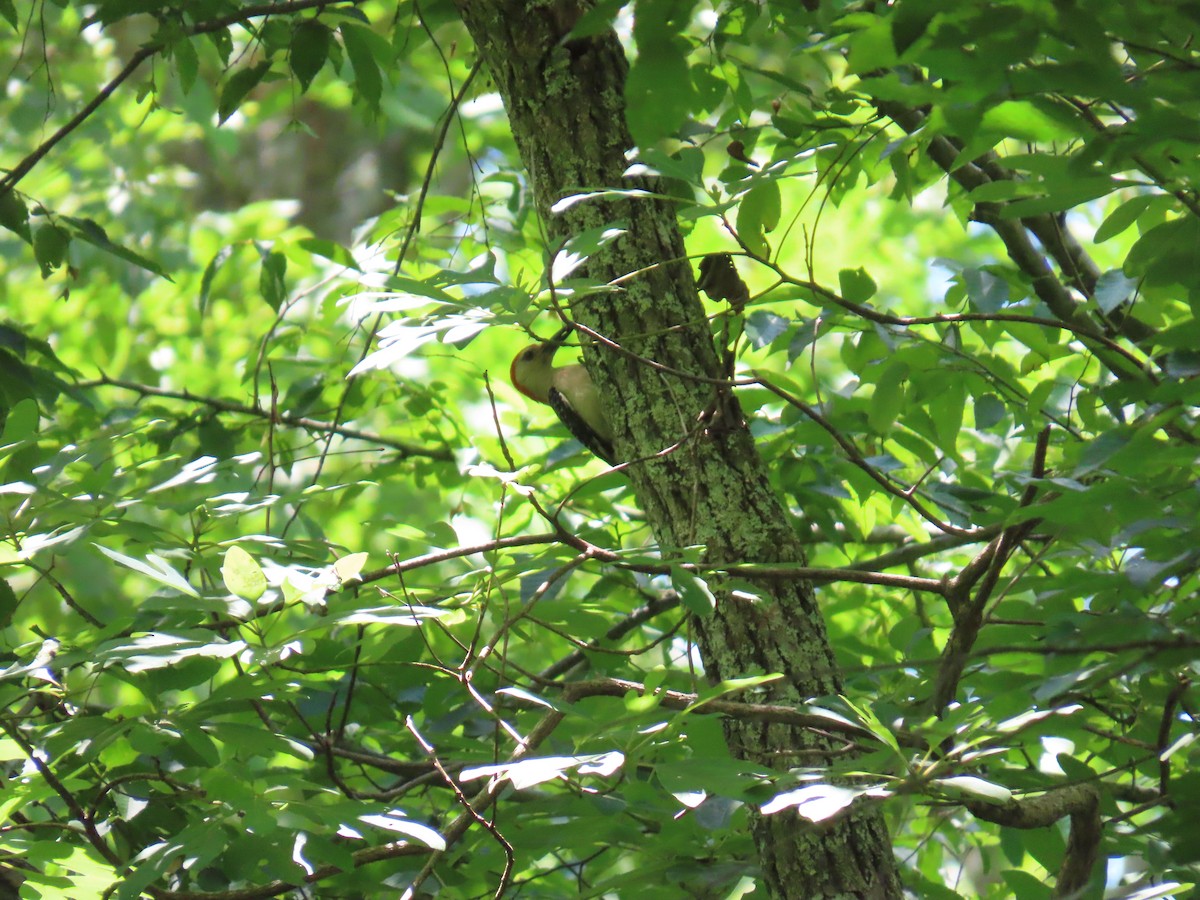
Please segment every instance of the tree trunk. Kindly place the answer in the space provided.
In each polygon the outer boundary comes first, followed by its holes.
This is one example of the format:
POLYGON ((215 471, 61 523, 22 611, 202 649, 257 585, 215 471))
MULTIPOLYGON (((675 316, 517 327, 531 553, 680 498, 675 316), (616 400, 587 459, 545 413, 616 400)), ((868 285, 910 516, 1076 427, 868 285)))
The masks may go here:
MULTIPOLYGON (((575 319, 643 360, 598 345, 585 349, 585 362, 607 400, 621 459, 653 457, 626 470, 662 547, 704 546, 707 563, 803 562, 803 554, 735 402, 722 401, 712 382, 722 371, 670 204, 645 199, 577 203, 556 216, 549 209, 559 199, 589 188, 655 189, 651 182, 623 176, 632 142, 624 115, 625 57, 614 33, 563 43, 578 10, 572 1, 549 5, 531 0, 458 0, 460 11, 506 104, 511 126, 552 244, 584 230, 621 221, 628 233, 589 262, 586 275, 605 282, 639 271, 619 292, 593 295, 570 304, 575 319), (649 367, 645 358, 701 379, 683 377, 649 367), (701 415, 721 410, 715 419, 703 425, 701 415)), ((760 579, 758 600, 739 599, 719 590, 714 614, 694 620, 706 676, 713 681, 760 673, 783 673, 785 678, 768 686, 764 702, 795 704, 840 690, 840 678, 811 585, 795 579, 760 579)), ((819 828, 791 813, 751 817, 765 882, 776 898, 900 897, 899 879, 882 813, 872 806, 819 828)), ((727 720, 726 737, 734 755, 775 769, 822 765, 833 748, 821 735, 786 725, 727 720)))

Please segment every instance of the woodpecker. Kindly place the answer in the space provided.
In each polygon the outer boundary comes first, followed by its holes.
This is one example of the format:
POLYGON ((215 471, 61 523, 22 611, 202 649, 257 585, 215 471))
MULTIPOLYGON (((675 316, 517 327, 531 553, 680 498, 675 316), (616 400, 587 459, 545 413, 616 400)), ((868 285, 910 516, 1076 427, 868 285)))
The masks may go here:
POLYGON ((584 366, 578 363, 559 367, 553 365, 554 356, 571 332, 571 326, 566 326, 548 341, 526 347, 514 358, 510 370, 510 378, 517 390, 531 399, 550 406, 568 431, 595 455, 610 465, 616 465, 612 430, 603 412, 597 390, 584 366))

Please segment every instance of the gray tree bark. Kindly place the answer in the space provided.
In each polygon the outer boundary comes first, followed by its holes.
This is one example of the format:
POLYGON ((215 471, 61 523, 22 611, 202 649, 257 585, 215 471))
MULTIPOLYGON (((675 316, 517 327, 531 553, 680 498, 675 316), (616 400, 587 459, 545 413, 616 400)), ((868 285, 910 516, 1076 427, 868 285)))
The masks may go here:
MULTIPOLYGON (((641 360, 597 344, 585 349, 585 363, 606 397, 621 459, 638 460, 626 472, 663 548, 703 545, 709 563, 803 562, 804 556, 735 402, 723 401, 713 383, 722 371, 671 206, 647 199, 579 203, 556 215, 549 210, 556 201, 587 188, 655 188, 654 183, 624 176, 632 141, 625 123, 624 86, 627 63, 614 33, 564 43, 580 9, 575 3, 526 0, 458 0, 459 10, 505 102, 514 135, 551 242, 621 219, 628 233, 588 263, 587 276, 607 282, 638 271, 619 292, 588 296, 570 304, 574 320, 615 342, 641 360), (696 377, 683 377, 647 366, 645 358, 696 377), (706 424, 703 415, 721 412, 706 424)), ((795 704, 840 690, 840 677, 811 585, 796 579, 760 579, 761 600, 742 600, 718 590, 714 614, 694 620, 706 676, 713 681, 756 673, 783 673, 785 678, 768 686, 763 702, 795 704)), ((785 898, 888 898, 902 895, 885 821, 878 808, 868 807, 820 828, 790 813, 751 817, 764 879, 773 896, 785 898)), ((728 720, 725 735, 734 755, 776 769, 821 765, 835 750, 825 737, 793 726, 728 720)))

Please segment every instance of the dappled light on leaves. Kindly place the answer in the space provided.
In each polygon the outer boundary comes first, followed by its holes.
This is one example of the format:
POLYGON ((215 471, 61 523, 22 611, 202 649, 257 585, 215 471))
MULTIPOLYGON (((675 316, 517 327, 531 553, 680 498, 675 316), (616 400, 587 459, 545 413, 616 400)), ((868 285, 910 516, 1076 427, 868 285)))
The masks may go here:
POLYGON ((1183 897, 1200 883, 1195 673, 1200 657, 1200 326, 1197 18, 1188 4, 883 4, 715 2, 378 4, 375 0, 0 3, 6 134, 0 168, 0 896, 215 898, 451 896, 738 897, 1183 897), (598 462, 548 405, 526 402, 507 376, 515 353, 548 337, 605 436, 598 462))

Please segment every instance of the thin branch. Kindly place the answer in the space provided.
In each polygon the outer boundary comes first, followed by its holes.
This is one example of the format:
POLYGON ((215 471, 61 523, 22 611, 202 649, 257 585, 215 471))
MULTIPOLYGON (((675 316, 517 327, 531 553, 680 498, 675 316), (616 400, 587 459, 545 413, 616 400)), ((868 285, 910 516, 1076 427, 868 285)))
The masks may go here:
POLYGON ((888 493, 903 501, 933 526, 943 532, 966 538, 976 539, 980 530, 959 528, 940 519, 913 496, 893 484, 874 467, 870 465, 850 440, 843 435, 817 410, 789 392, 762 378, 756 378, 754 382, 775 394, 802 412, 832 436, 853 464, 865 472, 888 493))
MULTIPOLYGON (((767 267, 784 283, 806 290, 838 307, 875 323, 905 328, 926 325, 986 322, 1030 324, 1069 332, 1082 340, 1091 341, 1124 360, 1127 366, 1110 367, 1116 373, 1126 372, 1141 377, 1149 377, 1145 361, 1078 315, 1071 319, 1050 318, 1029 314, 1006 312, 978 312, 948 313, 920 316, 901 316, 881 311, 846 299, 836 292, 810 279, 795 278, 777 264, 747 248, 743 248, 746 256, 767 267)), ((1069 308, 1074 312, 1074 301, 1064 290, 1065 301, 1073 305, 1069 308)), ((1060 310, 1046 304, 1057 314, 1060 310)))
POLYGON ((358 440, 381 445, 397 451, 405 457, 423 457, 441 461, 453 461, 453 452, 448 448, 430 448, 339 425, 334 422, 328 422, 267 410, 255 405, 249 405, 227 400, 199 395, 186 390, 176 391, 113 378, 103 374, 99 379, 78 384, 80 388, 93 388, 99 386, 111 386, 135 392, 143 396, 151 396, 199 404, 218 411, 245 415, 279 424, 316 431, 324 434, 358 440))
POLYGON ((1169 795, 1170 772, 1171 774, 1170 756, 1167 752, 1169 745, 1172 724, 1175 720, 1177 707, 1184 694, 1190 689, 1191 683, 1187 677, 1179 676, 1166 697, 1161 715, 1156 748, 1159 762, 1159 793, 1164 796, 1169 795))
MULTIPOLYGON (((55 147, 86 121, 140 66, 144 61, 165 49, 171 41, 165 39, 147 44, 140 48, 114 77, 100 89, 94 97, 67 122, 15 166, 0 181, 0 198, 8 193, 55 147)), ((182 31, 182 37, 212 33, 257 17, 288 14, 318 7, 361 4, 365 0, 293 0, 293 2, 245 7, 234 13, 192 26, 182 31)), ((180 33, 174 33, 171 39, 179 39, 180 33)))
POLYGON ((103 627, 103 623, 82 606, 75 599, 61 582, 52 575, 49 568, 44 569, 28 559, 24 561, 24 565, 37 572, 51 584, 69 608, 73 610, 90 625, 98 629, 103 627))
POLYGON ((1003 526, 994 525, 980 528, 970 535, 943 534, 935 536, 926 541, 912 542, 883 554, 856 562, 846 568, 853 570, 868 571, 879 571, 898 566, 907 565, 931 555, 972 543, 989 540, 999 533, 1003 526))
MULTIPOLYGON (((429 877, 438 863, 445 855, 465 834, 471 825, 477 821, 477 817, 491 805, 507 783, 506 779, 492 777, 485 786, 469 799, 469 811, 464 811, 443 832, 446 848, 432 854, 421 871, 408 886, 405 896, 415 896, 419 888, 429 877)), ((509 761, 515 762, 526 756, 549 737, 565 717, 564 713, 552 710, 542 718, 529 734, 523 747, 510 755, 509 761)))
POLYGON ((482 544, 434 552, 394 563, 382 568, 363 573, 350 587, 356 587, 360 584, 378 581, 387 577, 453 559, 504 549, 527 546, 554 544, 559 542, 559 536, 553 532, 496 539, 482 544))
MULTIPOLYGON (((418 204, 418 211, 407 233, 399 254, 394 272, 398 274, 409 245, 419 225, 419 215, 448 130, 471 82, 481 66, 477 61, 466 78, 458 93, 453 96, 445 114, 445 120, 435 140, 418 204)), ((356 363, 362 363, 370 353, 384 318, 382 311, 377 315, 369 330, 356 363)), ((311 485, 317 484, 329 454, 333 436, 329 434, 320 454, 316 468, 310 480, 311 485)), ((338 400, 334 415, 334 424, 340 422, 352 392, 352 383, 347 381, 338 400)), ((286 534, 299 515, 304 501, 300 501, 295 507, 282 532, 286 534)))
POLYGON ((424 206, 431 187, 436 167, 444 141, 469 88, 476 76, 483 67, 482 55, 475 61, 458 90, 454 93, 441 125, 434 139, 429 162, 418 194, 411 221, 399 250, 392 274, 398 276, 412 241, 420 229, 424 206))
POLYGON ((563 529, 558 531, 502 538, 476 545, 435 552, 397 562, 382 568, 363 573, 354 585, 374 582, 395 575, 452 559, 514 547, 559 544, 569 547, 590 558, 625 570, 652 575, 667 575, 680 568, 694 573, 805 579, 818 584, 840 582, 875 584, 903 589, 945 594, 946 584, 943 580, 872 571, 865 568, 866 563, 844 568, 812 567, 787 564, 756 564, 734 565, 681 563, 677 565, 627 562, 620 553, 600 547, 563 529))
POLYGON ((0 728, 8 735, 37 770, 47 784, 65 805, 71 817, 78 820, 89 843, 104 859, 115 867, 120 867, 124 864, 98 831, 94 820, 83 808, 72 793, 58 778, 46 762, 43 754, 27 741, 21 730, 6 720, 0 718, 0 728))
MULTIPOLYGON (((837 733, 849 739, 879 741, 878 737, 866 728, 843 719, 817 713, 806 712, 791 706, 741 702, 722 699, 702 699, 698 694, 658 689, 649 693, 663 708, 697 713, 722 715, 737 719, 789 725, 826 733, 837 733)), ((644 684, 617 678, 604 678, 569 683, 562 686, 564 699, 571 704, 582 698, 596 696, 624 697, 630 693, 645 697, 647 692, 644 684)), ((927 751, 928 744, 922 739, 901 734, 897 736, 900 744, 927 751)))
POLYGON ((451 788, 458 802, 474 820, 486 830, 501 847, 505 855, 505 864, 495 894, 497 898, 502 896, 511 879, 515 860, 515 854, 512 845, 502 834, 492 821, 483 816, 473 805, 443 766, 436 754, 435 748, 428 742, 418 730, 411 714, 405 718, 405 726, 415 739, 449 788, 451 788))
MULTIPOLYGON (((739 564, 701 563, 656 564, 626 562, 620 554, 597 546, 574 534, 563 530, 556 535, 561 542, 595 559, 634 572, 653 575, 669 575, 677 569, 700 574, 720 574, 741 576, 804 579, 816 584, 839 582, 864 583, 944 594, 946 587, 944 580, 867 571, 856 568, 836 568, 814 567, 784 563, 739 564)), ((547 516, 547 521, 555 522, 554 517, 547 516)))
POLYGON ((624 636, 662 613, 678 607, 679 599, 675 591, 666 592, 630 613, 606 632, 603 638, 590 642, 586 648, 574 651, 562 659, 538 673, 537 678, 543 682, 550 682, 564 675, 587 660, 587 651, 600 648, 602 643, 619 641, 624 636))

